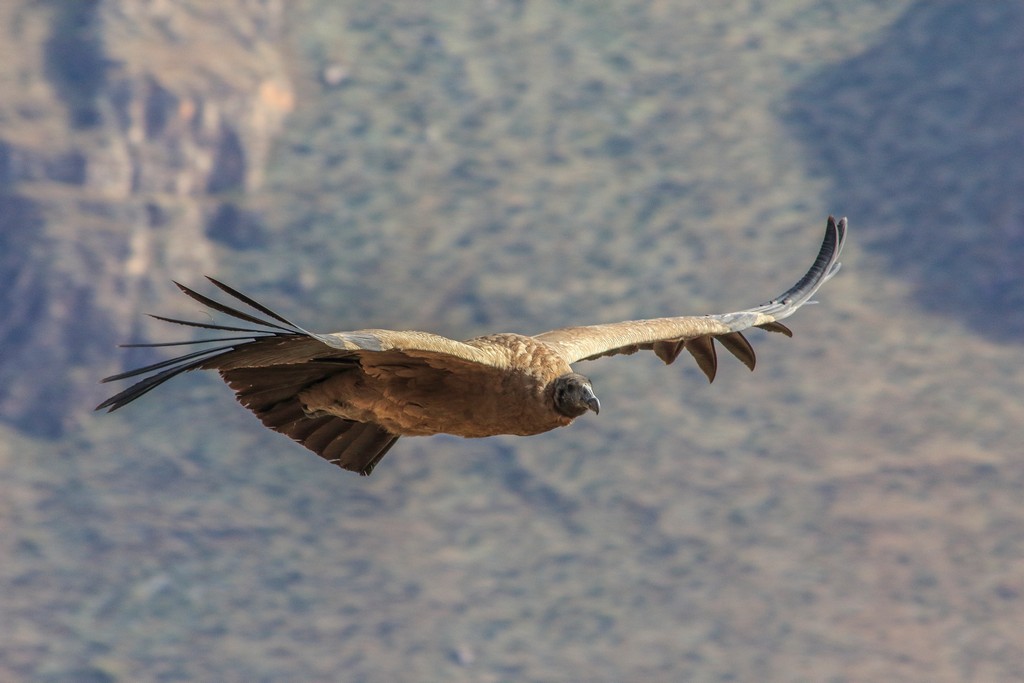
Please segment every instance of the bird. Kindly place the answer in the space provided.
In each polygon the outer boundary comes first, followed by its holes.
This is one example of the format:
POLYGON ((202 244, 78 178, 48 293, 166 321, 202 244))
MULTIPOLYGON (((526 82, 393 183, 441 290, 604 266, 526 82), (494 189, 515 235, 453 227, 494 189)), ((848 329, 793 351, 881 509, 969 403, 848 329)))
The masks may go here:
POLYGON ((529 436, 566 426, 589 411, 598 414, 601 406, 590 379, 572 369, 574 363, 649 349, 666 364, 672 364, 685 348, 711 382, 718 371, 715 341, 753 371, 757 357, 742 331, 753 327, 791 337, 793 332, 780 322, 810 301, 815 292, 841 269, 838 259, 845 241, 847 221, 829 216, 820 249, 811 267, 795 285, 766 303, 733 313, 659 318, 560 328, 531 336, 513 333, 499 333, 459 341, 428 332, 367 329, 329 333, 310 332, 235 289, 207 275, 208 282, 233 299, 230 306, 174 281, 183 294, 216 312, 235 319, 228 325, 150 315, 160 321, 228 333, 232 336, 168 343, 132 343, 123 347, 157 347, 214 344, 192 352, 104 378, 102 383, 145 376, 96 407, 112 413, 187 370, 215 370, 234 392, 238 401, 267 427, 292 438, 327 461, 344 469, 368 476, 400 437, 445 434, 474 438, 503 434, 529 436), (252 311, 240 310, 238 301, 252 311))

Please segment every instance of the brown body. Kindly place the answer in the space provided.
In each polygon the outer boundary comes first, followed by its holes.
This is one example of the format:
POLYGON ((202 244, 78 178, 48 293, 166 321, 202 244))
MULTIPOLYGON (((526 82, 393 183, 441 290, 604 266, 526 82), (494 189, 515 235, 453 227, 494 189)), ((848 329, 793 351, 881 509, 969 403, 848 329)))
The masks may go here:
POLYGON ((686 349, 711 381, 717 369, 716 341, 753 370, 756 355, 741 331, 754 327, 792 335, 779 321, 794 313, 837 271, 847 223, 829 218, 820 252, 810 270, 791 288, 770 302, 738 312, 715 315, 673 317, 564 328, 533 336, 508 333, 489 335, 462 342, 420 331, 362 330, 321 334, 308 332, 250 298, 210 277, 219 289, 266 317, 261 317, 218 302, 179 284, 183 292, 206 306, 257 328, 159 318, 173 323, 243 334, 182 344, 220 343, 216 346, 110 377, 106 381, 149 375, 98 406, 114 411, 178 374, 193 369, 216 369, 237 395, 238 400, 270 428, 287 435, 338 466, 368 475, 399 437, 445 433, 466 437, 539 434, 568 424, 587 411, 600 411, 589 379, 572 371, 573 362, 649 349, 669 365, 686 349))
POLYGON ((359 422, 374 422, 393 434, 415 436, 448 433, 464 437, 484 437, 502 434, 532 435, 570 424, 573 419, 557 411, 554 402, 554 380, 573 371, 562 357, 531 337, 508 333, 476 338, 465 343, 495 354, 495 364, 465 363, 456 369, 450 360, 437 364, 404 364, 401 359, 382 354, 362 360, 360 372, 340 373, 300 393, 299 399, 310 414, 328 414, 359 422))

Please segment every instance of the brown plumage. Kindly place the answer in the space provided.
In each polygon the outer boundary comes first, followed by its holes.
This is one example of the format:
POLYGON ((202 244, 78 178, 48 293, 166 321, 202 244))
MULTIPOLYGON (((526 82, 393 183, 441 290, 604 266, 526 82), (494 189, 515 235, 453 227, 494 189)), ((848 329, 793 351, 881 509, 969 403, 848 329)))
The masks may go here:
POLYGON ((566 425, 590 409, 597 414, 600 406, 588 379, 572 370, 572 362, 651 349, 666 364, 672 363, 685 348, 712 382, 717 368, 715 340, 752 370, 756 355, 741 331, 754 327, 791 336, 790 330, 779 322, 796 311, 839 269, 838 258, 845 238, 846 220, 829 217, 822 246, 812 267, 797 284, 772 301, 743 311, 717 315, 673 317, 558 329, 534 336, 506 333, 480 337, 461 342, 425 332, 371 329, 323 334, 310 333, 228 286, 208 277, 215 286, 266 318, 240 311, 175 283, 185 294, 212 309, 256 327, 212 324, 156 317, 167 322, 242 334, 214 339, 166 344, 137 344, 128 346, 165 346, 212 343, 219 345, 106 378, 103 382, 149 375, 96 407, 115 411, 180 373, 195 369, 216 369, 242 402, 268 427, 289 436, 332 463, 367 476, 399 437, 445 433, 468 437, 482 437, 500 434, 533 435, 566 425))

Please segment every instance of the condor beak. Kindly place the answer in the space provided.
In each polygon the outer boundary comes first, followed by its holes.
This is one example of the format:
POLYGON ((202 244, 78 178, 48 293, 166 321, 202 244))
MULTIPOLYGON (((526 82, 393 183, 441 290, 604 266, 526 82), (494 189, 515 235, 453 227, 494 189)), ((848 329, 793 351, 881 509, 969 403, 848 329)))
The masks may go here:
POLYGON ((586 402, 588 409, 593 411, 595 414, 599 414, 600 410, 600 403, 598 399, 591 388, 587 387, 588 397, 586 398, 586 402))

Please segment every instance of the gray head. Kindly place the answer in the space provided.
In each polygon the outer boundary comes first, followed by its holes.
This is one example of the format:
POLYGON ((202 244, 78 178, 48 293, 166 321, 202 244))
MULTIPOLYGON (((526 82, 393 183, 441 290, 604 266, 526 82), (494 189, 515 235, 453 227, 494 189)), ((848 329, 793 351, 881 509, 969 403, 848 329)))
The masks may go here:
POLYGON ((590 379, 578 373, 570 373, 559 377, 554 381, 554 405, 556 410, 567 417, 576 418, 590 410, 598 414, 600 409, 600 404, 593 391, 590 379))

